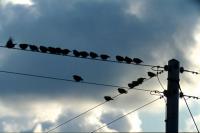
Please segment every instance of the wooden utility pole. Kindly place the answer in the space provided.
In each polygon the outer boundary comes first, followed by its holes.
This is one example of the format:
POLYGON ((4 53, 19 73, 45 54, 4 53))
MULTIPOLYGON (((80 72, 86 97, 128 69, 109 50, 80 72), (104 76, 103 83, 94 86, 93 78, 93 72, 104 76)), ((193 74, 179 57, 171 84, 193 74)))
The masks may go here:
POLYGON ((174 59, 170 60, 168 63, 167 71, 168 69, 168 82, 166 94, 167 100, 167 108, 166 125, 166 132, 169 133, 173 133, 178 132, 178 128, 179 104, 179 80, 180 66, 178 61, 174 59))

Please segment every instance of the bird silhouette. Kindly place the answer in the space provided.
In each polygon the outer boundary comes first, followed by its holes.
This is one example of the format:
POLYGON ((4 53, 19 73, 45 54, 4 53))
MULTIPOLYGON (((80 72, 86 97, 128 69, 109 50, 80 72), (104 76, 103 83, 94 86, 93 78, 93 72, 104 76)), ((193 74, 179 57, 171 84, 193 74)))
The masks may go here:
POLYGON ((146 78, 138 78, 137 80, 138 84, 142 84, 146 78))
POLYGON ((114 100, 112 97, 108 96, 104 96, 104 98, 107 102, 108 101, 114 100))
POLYGON ((80 54, 81 57, 86 58, 89 56, 89 53, 85 51, 81 51, 80 54))
POLYGON ((35 45, 29 45, 29 47, 31 51, 38 52, 39 51, 37 46, 35 45))
POLYGON ((19 44, 19 47, 23 50, 27 49, 28 45, 29 44, 19 44))
POLYGON ((56 54, 57 52, 56 53, 56 48, 52 47, 48 47, 48 51, 52 54, 56 54))
POLYGON ((129 88, 133 88, 139 85, 138 81, 131 81, 133 82, 128 84, 129 88))
POLYGON ((124 57, 118 55, 117 54, 116 59, 118 62, 123 62, 124 61, 124 57))
POLYGON ((127 94, 127 91, 126 90, 122 88, 118 88, 118 92, 121 94, 127 94))
POLYGON ((156 76, 156 74, 152 72, 148 72, 148 76, 151 78, 156 76))
POLYGON ((83 81, 83 78, 81 76, 77 75, 73 75, 73 79, 77 82, 83 81))
POLYGON ((80 52, 76 50, 73 50, 73 53, 75 57, 80 57, 80 52))
POLYGON ((129 64, 133 61, 132 59, 126 56, 124 59, 125 62, 129 64))
POLYGON ((6 47, 9 48, 14 48, 15 46, 14 42, 13 44, 13 39, 10 37, 6 44, 6 47))
POLYGON ((56 49, 55 47, 56 53, 57 54, 61 54, 62 53, 62 49, 58 47, 56 49))
POLYGON ((63 55, 68 55, 71 51, 68 49, 63 49, 62 52, 63 55))
POLYGON ((48 50, 48 48, 44 46, 40 46, 39 48, 42 53, 46 53, 48 50))
POLYGON ((100 56, 102 60, 106 60, 111 57, 105 54, 101 54, 100 56))
POLYGON ((137 58, 133 58, 133 62, 136 64, 139 64, 143 62, 141 59, 137 58))
POLYGON ((98 57, 98 54, 94 52, 90 52, 90 56, 93 60, 94 59, 98 57))

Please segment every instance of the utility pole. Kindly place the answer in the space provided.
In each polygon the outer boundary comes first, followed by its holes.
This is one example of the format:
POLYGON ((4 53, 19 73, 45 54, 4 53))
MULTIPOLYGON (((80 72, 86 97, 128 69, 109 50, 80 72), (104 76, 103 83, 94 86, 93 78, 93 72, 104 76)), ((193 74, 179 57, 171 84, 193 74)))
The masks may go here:
POLYGON ((173 59, 169 61, 168 62, 168 68, 167 66, 168 74, 168 82, 166 94, 167 100, 167 108, 166 125, 166 132, 169 133, 173 133, 178 132, 178 125, 179 107, 179 78, 180 68, 179 61, 173 59))

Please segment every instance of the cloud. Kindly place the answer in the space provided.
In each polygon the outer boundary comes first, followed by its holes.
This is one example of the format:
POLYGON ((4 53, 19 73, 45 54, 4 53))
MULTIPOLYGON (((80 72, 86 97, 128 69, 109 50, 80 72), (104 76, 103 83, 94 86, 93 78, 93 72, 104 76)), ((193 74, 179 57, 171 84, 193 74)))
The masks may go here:
MULTIPOLYGON (((154 0, 145 1, 119 0, 98 0, 94 1, 88 0, 62 0, 58 1, 36 0, 32 0, 32 4, 27 5, 14 3, 6 4, 0 8, 0 30, 1 42, 5 43, 9 36, 13 36, 16 43, 25 42, 39 45, 65 47, 71 49, 94 51, 101 53, 108 53, 113 59, 116 54, 133 57, 142 57, 145 63, 165 65, 170 58, 177 58, 185 66, 198 66, 198 36, 197 26, 199 22, 199 8, 195 2, 183 0, 170 0, 166 1, 154 0)), ((2 88, 0 93, 2 102, 1 113, 8 110, 10 117, 21 117, 21 113, 27 114, 27 119, 33 125, 27 126, 31 131, 42 130, 46 130, 56 123, 66 119, 61 114, 68 116, 75 115, 88 108, 103 100, 103 95, 113 95, 118 94, 116 88, 103 87, 64 82, 42 79, 1 74, 0 78, 2 88), (47 106, 41 114, 43 106, 47 106), (8 104, 7 109, 3 106, 8 104), (76 108, 83 108, 77 111, 76 108), (29 112, 23 110, 33 110, 29 112), (14 109, 18 110, 13 112, 14 109)), ((126 86, 130 82, 141 76, 147 77, 146 72, 149 70, 129 65, 115 65, 111 63, 93 62, 86 60, 55 56, 30 53, 5 49, 1 49, 0 54, 1 63, 0 65, 2 70, 6 70, 72 79, 72 74, 79 74, 84 77, 85 81, 126 86)), ((141 105, 151 99, 150 95, 142 92, 131 92, 127 95, 119 98, 107 106, 106 111, 110 108, 128 110, 137 105, 141 105)), ((83 117, 79 123, 78 128, 73 126, 70 130, 87 130, 101 125, 108 121, 107 116, 113 118, 125 112, 122 111, 106 112, 100 111, 100 115, 97 119, 95 114, 90 114, 95 124, 84 125, 85 120, 83 117)), ((116 126, 109 126, 103 130, 111 131, 115 130, 123 131, 126 127, 130 130, 142 131, 139 113, 122 121, 127 124, 119 128, 116 126), (135 120, 132 125, 130 122, 134 116, 135 120)), ((140 88, 156 89, 160 89, 155 80, 146 84, 140 88)), ((190 86, 193 80, 190 76, 185 76, 183 86, 190 86)), ((11 130, 9 121, 4 124, 5 129, 11 130)), ((162 103, 158 103, 155 107, 163 108, 162 103)), ((24 129, 16 125, 12 130, 18 128, 19 130, 24 129)), ((166 79, 166 75, 162 75, 161 80, 166 79)), ((196 80, 194 85, 198 87, 196 80)), ((70 128, 62 128, 63 131, 70 128)), ((157 113, 162 110, 158 108, 157 113)), ((150 110, 144 110, 152 113, 150 110)))

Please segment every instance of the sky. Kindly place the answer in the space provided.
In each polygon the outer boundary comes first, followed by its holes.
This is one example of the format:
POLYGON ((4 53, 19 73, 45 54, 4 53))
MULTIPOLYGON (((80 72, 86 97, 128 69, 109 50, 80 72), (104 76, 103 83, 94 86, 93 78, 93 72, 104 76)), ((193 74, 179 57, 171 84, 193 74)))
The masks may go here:
MULTIPOLYGON (((91 51, 96 51, 97 53, 110 55, 112 60, 118 55, 141 58, 145 64, 161 65, 162 66, 166 65, 170 59, 177 59, 184 68, 200 72, 200 55, 199 51, 200 47, 200 1, 196 0, 120 0, 30 0, 0 0, 0 44, 4 46, 9 37, 13 38, 15 43, 24 43, 73 49, 91 51)), ((113 88, 60 81, 30 77, 1 73, 0 76, 1 87, 0 92, 0 128, 1 132, 44 132, 67 120, 104 101, 103 96, 108 95, 113 96, 118 94, 117 88, 113 88)), ((147 72, 152 70, 149 68, 123 64, 118 64, 51 55, 41 54, 0 48, 0 70, 10 71, 72 79, 72 75, 77 74, 82 76, 84 81, 125 86, 130 82, 140 77, 147 77, 147 72)), ((158 97, 142 91, 131 91, 127 94, 123 95, 112 101, 55 130, 58 132, 90 132, 118 117, 158 97)), ((165 102, 161 99, 155 103, 128 116, 100 130, 102 132, 165 132, 165 102)), ((189 73, 184 73, 180 75, 180 83, 184 94, 192 95, 200 97, 200 76, 189 73)), ((179 115, 179 131, 196 131, 195 127, 184 103, 180 98, 179 115)), ((198 126, 200 126, 200 105, 199 100, 187 99, 188 103, 193 113, 198 126)), ((163 91, 155 77, 141 85, 140 88, 146 89, 163 91)), ((165 88, 167 88, 167 71, 159 77, 165 88)))

